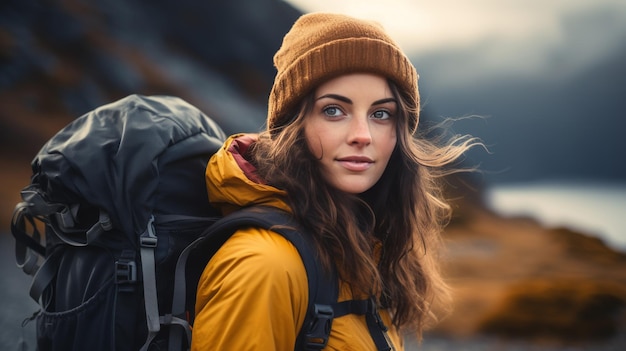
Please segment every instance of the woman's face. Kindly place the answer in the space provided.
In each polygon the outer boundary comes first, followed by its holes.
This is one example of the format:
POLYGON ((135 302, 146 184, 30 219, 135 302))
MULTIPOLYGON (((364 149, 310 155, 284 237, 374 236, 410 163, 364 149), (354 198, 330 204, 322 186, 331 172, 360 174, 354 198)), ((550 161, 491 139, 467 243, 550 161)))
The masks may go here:
POLYGON ((344 192, 356 194, 364 192, 372 187, 381 177, 387 165, 396 144, 396 113, 399 106, 392 94, 386 79, 381 76, 365 73, 360 73, 340 76, 326 82, 318 87, 314 94, 314 106, 305 116, 304 124, 306 141, 312 154, 320 161, 323 176, 331 185, 344 192))

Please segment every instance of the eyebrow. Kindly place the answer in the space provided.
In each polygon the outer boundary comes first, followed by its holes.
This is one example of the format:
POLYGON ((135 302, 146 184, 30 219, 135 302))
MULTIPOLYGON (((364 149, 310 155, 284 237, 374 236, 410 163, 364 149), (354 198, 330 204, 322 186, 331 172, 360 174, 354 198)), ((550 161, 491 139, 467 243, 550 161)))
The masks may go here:
MULTIPOLYGON (((325 94, 315 99, 316 101, 325 98, 329 98, 334 99, 345 102, 345 103, 352 104, 352 100, 344 96, 336 94, 325 94)), ((372 106, 383 104, 390 102, 397 103, 396 99, 392 97, 388 97, 390 98, 386 98, 374 101, 372 104, 372 106)))

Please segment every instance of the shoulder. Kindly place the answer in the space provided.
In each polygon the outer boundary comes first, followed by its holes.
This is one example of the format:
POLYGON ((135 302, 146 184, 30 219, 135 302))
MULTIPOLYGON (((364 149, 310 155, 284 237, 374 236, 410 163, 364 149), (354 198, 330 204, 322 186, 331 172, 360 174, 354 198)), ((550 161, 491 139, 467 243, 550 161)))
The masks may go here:
POLYGON ((209 349, 244 349, 250 345, 266 345, 268 349, 282 350, 293 349, 296 336, 305 318, 308 301, 308 283, 305 268, 295 247, 286 239, 279 234, 268 230, 251 228, 235 232, 215 254, 206 266, 198 284, 196 303, 196 317, 193 330, 194 345, 198 350, 205 346, 209 349))
POLYGON ((208 263, 202 276, 202 285, 227 287, 244 290, 254 289, 287 291, 296 296, 307 296, 308 284, 305 267, 296 248, 290 241, 279 234, 269 230, 254 228, 247 228, 238 231, 231 236, 215 254, 208 263))
POLYGON ((222 262, 239 263, 246 262, 251 265, 262 263, 262 266, 258 268, 264 271, 294 271, 296 274, 300 269, 305 270, 299 254, 294 245, 287 239, 274 231, 255 228, 246 228, 233 234, 217 252, 211 260, 213 264, 218 264, 222 262))

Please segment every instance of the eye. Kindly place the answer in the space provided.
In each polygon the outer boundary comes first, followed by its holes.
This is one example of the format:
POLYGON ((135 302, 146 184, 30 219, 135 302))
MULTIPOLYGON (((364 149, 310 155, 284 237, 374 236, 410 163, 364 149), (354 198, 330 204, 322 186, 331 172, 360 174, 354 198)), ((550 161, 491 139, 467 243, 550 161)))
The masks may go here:
POLYGON ((371 114, 372 118, 380 120, 386 120, 391 118, 392 116, 390 112, 386 110, 378 110, 371 114))
POLYGON ((340 108, 336 106, 327 106, 322 110, 325 115, 331 117, 336 117, 341 116, 343 112, 342 112, 340 108))

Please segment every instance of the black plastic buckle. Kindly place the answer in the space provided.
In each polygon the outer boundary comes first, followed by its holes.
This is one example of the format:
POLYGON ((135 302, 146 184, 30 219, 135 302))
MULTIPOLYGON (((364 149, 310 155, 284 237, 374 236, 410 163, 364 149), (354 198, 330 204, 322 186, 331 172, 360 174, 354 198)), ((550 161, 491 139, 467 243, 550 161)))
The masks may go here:
POLYGON ((320 350, 326 347, 331 330, 334 313, 333 308, 329 305, 324 305, 314 304, 314 317, 310 325, 306 334, 306 350, 320 350))
POLYGON ((131 260, 126 260, 122 259, 115 262, 115 280, 116 284, 122 284, 135 283, 137 280, 137 266, 135 262, 131 260))

